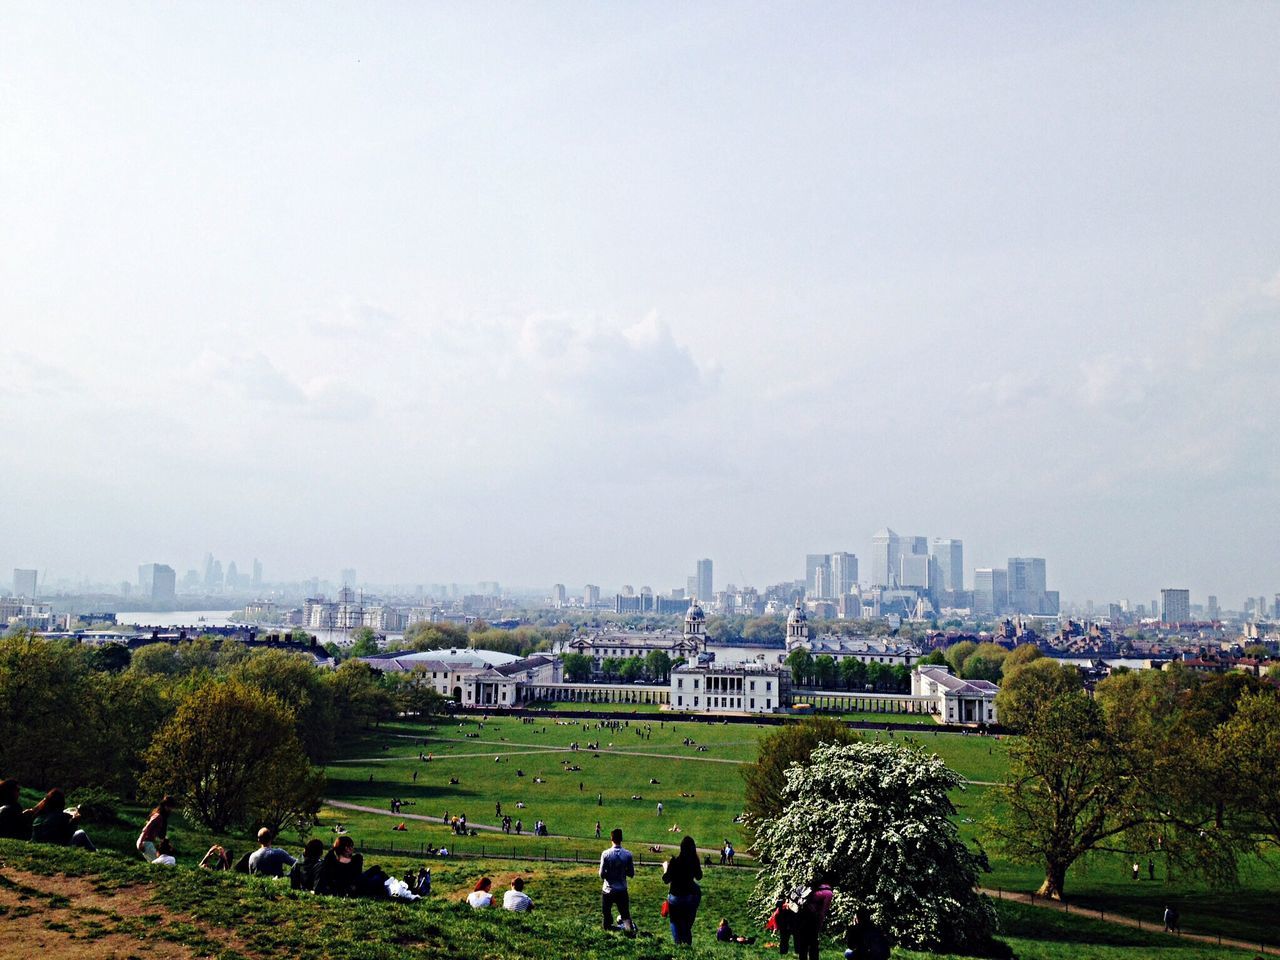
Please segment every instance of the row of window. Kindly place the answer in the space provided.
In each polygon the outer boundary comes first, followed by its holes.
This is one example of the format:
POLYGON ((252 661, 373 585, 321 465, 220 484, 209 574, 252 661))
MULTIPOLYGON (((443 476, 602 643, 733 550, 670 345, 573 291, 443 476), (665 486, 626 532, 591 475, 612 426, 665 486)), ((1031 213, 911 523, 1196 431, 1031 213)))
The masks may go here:
MULTIPOLYGON (((743 697, 707 697, 707 708, 743 709, 743 697)), ((700 703, 700 696, 693 696, 691 706, 698 709, 700 703)), ((756 697, 747 698, 749 702, 749 709, 756 710, 756 697)), ((771 710, 771 698, 764 698, 763 709, 771 710)), ((683 696, 677 696, 677 707, 684 707, 683 696)))
MULTIPOLYGON (((767 680, 764 687, 765 691, 771 692, 772 688, 772 680, 767 680)), ((753 679, 749 681, 749 688, 752 692, 756 690, 756 680, 753 679)), ((677 689, 684 689, 683 678, 677 677, 677 689)), ((699 678, 693 678, 692 685, 692 689, 699 689, 699 678)), ((709 680, 722 679, 723 678, 709 678, 709 680)), ((712 689, 710 681, 707 689, 712 689)), ((741 679, 739 679, 739 686, 741 683, 741 679)))

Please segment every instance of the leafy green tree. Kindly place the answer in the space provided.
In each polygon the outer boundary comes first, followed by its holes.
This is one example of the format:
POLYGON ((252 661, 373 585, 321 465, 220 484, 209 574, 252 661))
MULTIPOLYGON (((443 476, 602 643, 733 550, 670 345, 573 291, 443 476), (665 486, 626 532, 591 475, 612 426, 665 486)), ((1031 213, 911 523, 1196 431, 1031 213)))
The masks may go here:
POLYGON ((891 668, 886 664, 878 662, 872 662, 867 665, 867 682, 876 690, 881 690, 890 683, 892 682, 892 675, 891 668))
POLYGON ((843 723, 832 718, 812 717, 798 723, 789 723, 762 738, 758 744, 756 761, 742 768, 745 786, 746 829, 749 835, 758 823, 778 816, 783 810, 786 772, 791 766, 808 764, 814 750, 822 744, 847 744, 855 741, 856 735, 843 723))
POLYGON ((296 786, 294 774, 307 760, 294 732, 295 716, 276 696, 251 688, 240 681, 210 679, 185 698, 172 718, 159 730, 145 754, 147 770, 142 781, 143 788, 155 794, 171 793, 180 798, 191 816, 216 833, 249 821, 254 812, 265 809, 269 803, 281 808, 293 806, 292 798, 284 796, 296 786))
POLYGON ((909 692, 910 688, 912 668, 904 664, 891 665, 892 682, 897 692, 909 692))
POLYGON ((393 696, 381 677, 366 663, 348 660, 326 677, 331 687, 337 726, 341 729, 372 726, 395 716, 395 704, 393 696))
POLYGON ((370 627, 361 627, 353 634, 353 642, 348 652, 349 657, 356 658, 362 658, 374 656, 380 651, 376 632, 370 627))
POLYGON ((895 942, 911 949, 951 952, 987 948, 998 924, 991 900, 976 891, 980 874, 988 866, 984 855, 971 851, 959 837, 949 792, 963 784, 963 778, 934 757, 894 743, 860 743, 814 749, 808 766, 794 766, 787 772, 781 813, 759 824, 754 845, 761 864, 754 895, 755 904, 766 910, 795 885, 823 878, 836 889, 829 916, 833 927, 849 926, 861 910, 895 942))
POLYGON ((575 653, 565 655, 562 659, 563 676, 571 682, 586 682, 590 680, 593 672, 594 664, 593 658, 584 654, 575 653))
POLYGON ((1214 732, 1214 747, 1223 760, 1222 768, 1228 779, 1228 788, 1237 814, 1231 823, 1244 844, 1261 843, 1280 848, 1280 744, 1280 696, 1273 690, 1258 690, 1244 695, 1232 717, 1214 732))
POLYGON ((401 713, 422 717, 427 716, 442 716, 447 713, 446 698, 439 693, 430 682, 414 674, 396 674, 394 684, 394 698, 397 710, 401 713))
POLYGON ((786 656, 785 665, 791 670, 793 683, 798 686, 804 686, 808 684, 813 674, 813 658, 809 651, 803 647, 799 647, 786 656))
POLYGON ((919 660, 919 665, 923 666, 934 665, 947 665, 948 662, 942 650, 935 649, 923 657, 919 660))
POLYGON ((840 662, 838 667, 841 681, 846 689, 859 690, 863 689, 867 682, 867 667, 865 663, 856 657, 845 657, 840 662))
POLYGON ((672 666, 672 661, 669 655, 664 651, 655 649, 650 651, 645 658, 645 670, 649 677, 656 681, 665 681, 669 679, 672 666))
POLYGON ((622 658, 605 658, 601 664, 601 672, 604 678, 611 681, 616 679, 619 674, 622 662, 622 658))
POLYGON ((1006 655, 1001 665, 1002 674, 1008 675, 1016 668, 1032 661, 1042 658, 1043 654, 1034 643, 1025 643, 1017 646, 1006 655))
POLYGON ((1084 688, 1079 671, 1072 666, 1049 658, 1043 658, 1023 665, 1005 676, 999 693, 996 698, 997 712, 1001 724, 1015 731, 1029 729, 1033 724, 1040 710, 1047 705, 1058 695, 1079 692, 1084 688))
POLYGON ((812 674, 815 686, 821 689, 830 689, 834 687, 837 674, 836 660, 828 654, 821 654, 813 660, 812 674))
POLYGON ((136 649, 132 653, 130 669, 133 673, 144 676, 154 675, 165 676, 174 676, 183 671, 177 649, 173 644, 158 642, 145 645, 136 649))
POLYGON ((298 644, 309 645, 312 639, 312 635, 303 627, 295 627, 289 634, 289 640, 293 643, 298 644))
POLYGON ((742 634, 744 639, 757 643, 781 643, 785 638, 785 622, 782 617, 772 616, 764 616, 747 620, 743 628, 742 634))
POLYGON ((962 641, 947 648, 943 653, 955 676, 962 676, 964 661, 977 650, 978 645, 971 641, 962 641))
POLYGON ((295 731, 311 762, 322 763, 330 757, 336 740, 337 717, 333 689, 315 667, 310 656, 283 650, 258 651, 229 671, 229 676, 261 691, 275 695, 296 716, 295 731))
POLYGON ((305 754, 299 750, 289 750, 281 753, 270 770, 271 783, 260 784, 252 791, 248 812, 248 823, 268 827, 276 836, 284 829, 292 830, 303 843, 310 835, 323 802, 326 780, 324 774, 310 765, 305 754))
POLYGON ((633 683, 641 679, 644 673, 644 661, 638 656, 634 656, 623 659, 620 663, 618 672, 620 677, 624 682, 633 683))
POLYGON ((129 649, 124 644, 112 642, 104 644, 89 650, 86 655, 88 667, 94 671, 111 672, 120 672, 128 669, 131 663, 131 655, 129 649))

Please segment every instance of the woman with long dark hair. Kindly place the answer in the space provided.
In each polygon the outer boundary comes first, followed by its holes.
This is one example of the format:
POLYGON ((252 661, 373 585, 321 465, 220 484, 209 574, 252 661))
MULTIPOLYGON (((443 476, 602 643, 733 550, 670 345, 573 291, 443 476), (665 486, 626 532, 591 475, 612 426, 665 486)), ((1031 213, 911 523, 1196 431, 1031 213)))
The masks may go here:
POLYGON ((167 828, 169 816, 179 805, 174 797, 166 795, 150 813, 148 819, 141 832, 136 843, 137 849, 148 862, 153 862, 158 854, 158 845, 160 840, 167 838, 167 828))
POLYGON ((662 880, 669 885, 668 914, 673 942, 677 944, 692 944, 692 928, 701 899, 701 891, 698 881, 702 879, 702 869, 695 841, 690 835, 682 838, 678 855, 664 863, 662 880))
POLYGON ((32 809, 31 841, 76 846, 91 852, 97 850, 83 829, 77 829, 75 825, 80 818, 78 809, 67 810, 63 790, 53 787, 32 809))

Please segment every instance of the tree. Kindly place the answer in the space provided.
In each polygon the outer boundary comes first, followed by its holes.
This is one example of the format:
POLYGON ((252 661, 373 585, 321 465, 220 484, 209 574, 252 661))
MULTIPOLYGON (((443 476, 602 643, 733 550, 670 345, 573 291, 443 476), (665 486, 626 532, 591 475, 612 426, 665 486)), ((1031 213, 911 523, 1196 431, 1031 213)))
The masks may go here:
POLYGON ((865 663, 856 657, 845 657, 839 663, 838 669, 841 681, 847 689, 864 689, 867 679, 867 668, 865 663))
POLYGON ((331 686, 337 726, 341 728, 350 728, 358 725, 368 727, 395 716, 395 701, 378 674, 367 663, 347 660, 326 677, 331 686))
POLYGON ((1260 691, 1244 695, 1233 717, 1215 731, 1215 744, 1229 778, 1229 788, 1239 812, 1234 825, 1245 843, 1264 842, 1280 848, 1280 763, 1280 697, 1273 691, 1260 691))
POLYGON ((334 746, 337 731, 333 689, 315 667, 311 656, 283 650, 264 650, 255 653, 229 671, 229 675, 256 689, 273 694, 295 714, 295 731, 307 754, 313 762, 320 763, 328 758, 334 746))
POLYGON ((1079 673, 1073 666, 1048 658, 1043 658, 1023 665, 1005 676, 996 700, 998 714, 1001 724, 1014 730, 1025 730, 1032 726, 1040 710, 1060 694, 1080 692, 1084 687, 1079 673))
POLYGON ((670 657, 665 651, 656 649, 650 651, 645 658, 645 670, 653 681, 665 682, 669 679, 672 667, 672 661, 670 657))
POLYGON ((644 672, 644 661, 638 656, 632 656, 621 660, 618 672, 621 679, 627 683, 634 683, 642 677, 644 672))
POLYGON ((823 654, 814 658, 812 670, 814 685, 821 689, 832 689, 837 675, 837 668, 835 659, 831 655, 823 654))
POLYGON ((1043 657, 1043 652, 1033 643, 1024 643, 1017 646, 1007 654, 1001 665, 1002 674, 1008 675, 1015 668, 1043 657))
POLYGON ((743 638, 758 644, 781 643, 785 638, 785 624, 782 618, 775 616, 764 616, 751 619, 746 622, 743 629, 743 638))
POLYGON ((794 684, 798 686, 806 686, 812 674, 813 668, 813 659, 809 651, 803 647, 799 647, 786 656, 785 664, 791 671, 794 684))
POLYGON ((151 675, 172 676, 178 674, 181 670, 177 649, 173 644, 158 642, 145 645, 136 649, 132 653, 130 669, 133 673, 145 676, 151 675))
POLYGON ((856 736, 844 723, 830 718, 814 717, 798 723, 788 724, 762 738, 758 744, 756 760, 742 769, 745 785, 744 811, 746 815, 746 829, 749 835, 756 824, 779 815, 784 807, 783 791, 788 767, 810 763, 810 755, 819 746, 825 744, 846 744, 854 742, 856 736))
POLYGON ((848 926, 861 909, 895 942, 909 948, 945 952, 987 947, 998 923, 991 900, 976 890, 980 873, 987 868, 985 855, 971 851, 959 837, 948 792, 961 786, 964 779, 934 757, 895 743, 857 743, 814 749, 810 765, 790 767, 783 792, 784 810, 758 825, 754 845, 761 864, 753 900, 767 910, 792 887, 822 877, 836 889, 829 916, 832 926, 848 926))
POLYGON ((945 655, 941 649, 935 649, 920 659, 919 666, 936 665, 947 665, 948 662, 945 655))
POLYGON ((965 660, 977 650, 977 644, 971 641, 962 641, 947 648, 943 653, 955 676, 961 676, 965 660))
POLYGON ((601 671, 605 679, 611 681, 617 678, 621 667, 622 659, 609 657, 603 660, 601 666, 601 671))
POLYGON ((354 641, 348 651, 348 655, 353 658, 362 658, 374 656, 380 651, 376 632, 370 627, 361 627, 354 633, 354 641))
POLYGON ((295 776, 301 764, 306 764, 305 754, 295 734, 293 713, 274 695, 251 688, 240 681, 211 679, 200 685, 182 701, 173 717, 159 730, 145 754, 147 768, 141 786, 154 794, 171 793, 179 797, 192 816, 215 833, 248 822, 253 812, 268 808, 292 808, 307 798, 290 795, 301 781, 310 791, 315 781, 295 776))
POLYGON ((398 713, 420 716, 442 716, 447 713, 446 699, 426 680, 414 673, 395 674, 393 695, 398 713))
POLYGON ((593 671, 594 663, 593 658, 584 654, 575 653, 565 655, 562 659, 563 675, 572 682, 586 682, 590 680, 593 671))

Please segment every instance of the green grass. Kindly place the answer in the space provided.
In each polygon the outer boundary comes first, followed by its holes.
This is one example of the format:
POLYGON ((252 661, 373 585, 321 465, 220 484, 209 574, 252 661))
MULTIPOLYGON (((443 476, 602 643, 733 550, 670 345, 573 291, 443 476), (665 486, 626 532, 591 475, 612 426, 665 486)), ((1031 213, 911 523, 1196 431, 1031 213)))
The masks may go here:
MULTIPOLYGON (((519 864, 537 908, 532 915, 472 911, 460 901, 480 874, 494 876, 496 889, 504 890, 516 872, 508 862, 435 862, 432 897, 417 903, 354 901, 294 893, 284 883, 186 868, 159 870, 114 854, 89 855, 74 850, 0 841, 0 883, 8 884, 21 901, 5 922, 31 915, 41 926, 90 941, 120 932, 139 942, 167 941, 185 943, 196 955, 236 960, 251 956, 331 957, 335 960, 405 960, 422 957, 473 960, 543 958, 571 953, 586 960, 656 960, 674 955, 657 908, 665 891, 656 869, 641 869, 633 884, 633 910, 641 933, 635 941, 598 930, 599 893, 593 866, 519 864), (17 869, 39 876, 47 886, 63 877, 87 877, 98 890, 133 899, 140 916, 124 916, 120 911, 82 909, 74 898, 50 897, 31 885, 16 886, 6 875, 17 869)), ((1181 941, 1154 931, 1139 931, 1018 904, 998 902, 1006 942, 1022 960, 1060 960, 1079 957, 1148 960, 1238 960, 1249 954, 1181 941)), ((712 872, 704 882, 704 900, 695 925, 694 946, 678 954, 696 960, 776 956, 747 905, 751 877, 741 872, 712 872), (712 930, 722 915, 739 931, 758 935, 757 945, 745 947, 716 944, 712 930)), ((383 865, 394 874, 411 864, 387 858, 383 865)), ((935 956, 895 949, 896 959, 935 956)), ((828 942, 823 952, 838 956, 838 945, 828 942)))

